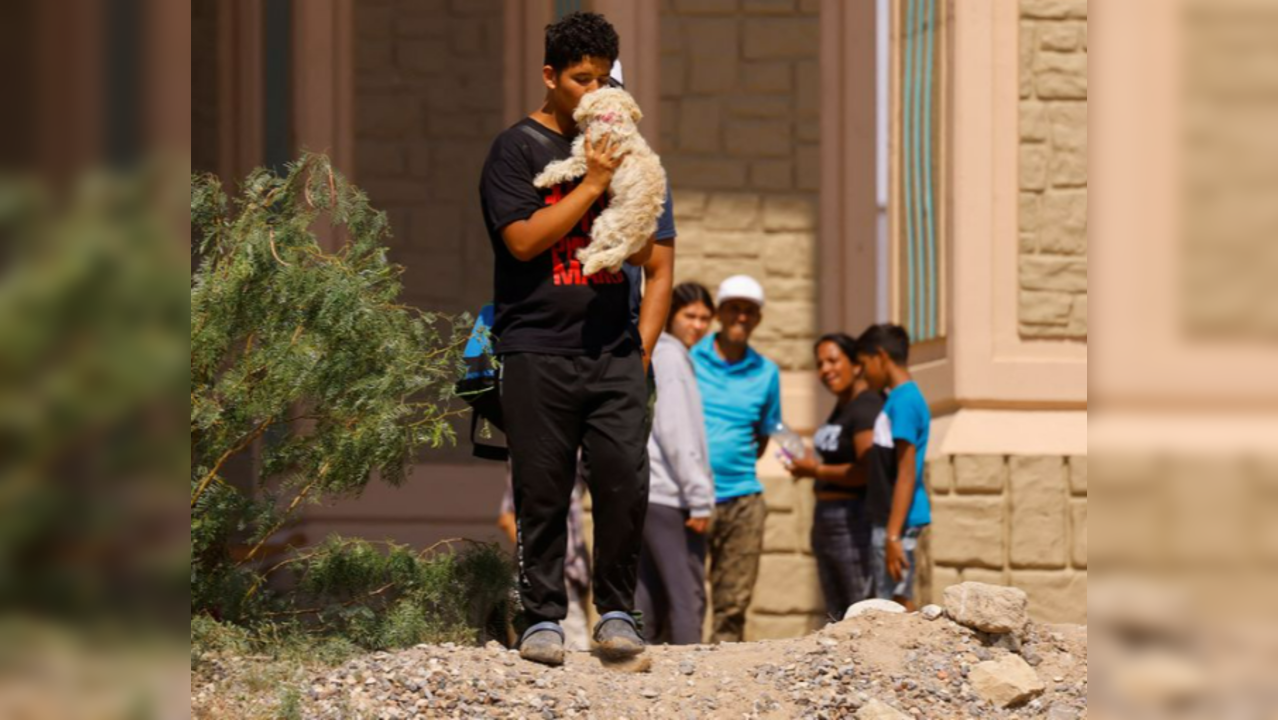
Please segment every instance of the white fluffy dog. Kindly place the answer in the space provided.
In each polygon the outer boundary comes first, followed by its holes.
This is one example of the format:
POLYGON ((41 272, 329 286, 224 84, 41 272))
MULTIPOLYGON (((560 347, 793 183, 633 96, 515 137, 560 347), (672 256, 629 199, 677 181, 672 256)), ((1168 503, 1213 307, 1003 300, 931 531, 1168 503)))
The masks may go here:
POLYGON ((596 148, 610 135, 613 153, 626 153, 611 182, 609 204, 592 225, 590 243, 577 252, 584 274, 590 276, 604 269, 616 273, 628 257, 643 249, 656 230, 657 221, 663 211, 666 189, 666 174, 657 157, 636 128, 642 114, 632 96, 622 89, 606 88, 584 95, 573 116, 580 130, 573 144, 571 157, 550 163, 534 180, 535 187, 545 188, 586 175, 585 140, 587 136, 596 148))

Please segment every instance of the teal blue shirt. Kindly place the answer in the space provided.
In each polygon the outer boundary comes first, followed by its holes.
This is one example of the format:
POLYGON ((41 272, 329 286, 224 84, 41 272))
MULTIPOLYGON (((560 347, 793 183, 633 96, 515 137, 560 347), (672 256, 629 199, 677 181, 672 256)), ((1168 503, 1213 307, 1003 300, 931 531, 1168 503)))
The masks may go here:
POLYGON ((711 465, 714 477, 716 502, 762 492, 763 488, 757 477, 758 435, 768 435, 781 421, 780 383, 778 366, 749 347, 740 363, 729 364, 719 356, 714 346, 715 335, 711 334, 692 348, 691 354, 703 403, 711 465))
POLYGON ((918 385, 912 380, 891 390, 885 403, 883 411, 890 421, 893 441, 907 441, 916 448, 916 471, 913 501, 905 523, 906 527, 921 527, 931 524, 930 503, 923 478, 931 421, 930 411, 918 385))

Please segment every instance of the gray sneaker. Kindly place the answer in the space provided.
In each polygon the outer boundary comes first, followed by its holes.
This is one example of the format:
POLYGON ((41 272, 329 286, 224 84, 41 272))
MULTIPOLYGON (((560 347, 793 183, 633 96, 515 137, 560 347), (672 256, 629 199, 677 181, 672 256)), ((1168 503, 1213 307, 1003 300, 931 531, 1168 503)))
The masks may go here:
POLYGON ((641 654, 645 649, 645 644, 639 633, 638 623, 631 614, 621 611, 614 611, 603 615, 594 630, 593 636, 601 655, 613 660, 627 659, 641 654))
POLYGON ((522 636, 520 644, 520 655, 523 659, 547 665, 555 666, 562 665, 564 661, 564 632, 557 622, 548 621, 538 623, 528 628, 522 636))

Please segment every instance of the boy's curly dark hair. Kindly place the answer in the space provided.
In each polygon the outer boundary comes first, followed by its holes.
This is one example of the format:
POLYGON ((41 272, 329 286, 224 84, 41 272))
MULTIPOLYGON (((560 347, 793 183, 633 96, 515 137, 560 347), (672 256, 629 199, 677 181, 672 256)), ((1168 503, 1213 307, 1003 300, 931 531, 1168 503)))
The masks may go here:
POLYGON ((552 67, 557 73, 587 57, 604 58, 614 63, 619 55, 619 38, 613 26, 600 14, 588 12, 572 12, 546 28, 544 64, 552 67))

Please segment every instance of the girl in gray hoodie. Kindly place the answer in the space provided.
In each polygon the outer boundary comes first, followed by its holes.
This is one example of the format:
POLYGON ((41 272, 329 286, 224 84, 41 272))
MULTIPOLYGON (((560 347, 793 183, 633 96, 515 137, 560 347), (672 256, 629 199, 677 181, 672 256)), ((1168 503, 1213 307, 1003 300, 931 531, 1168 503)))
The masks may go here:
POLYGON ((706 604, 705 584, 706 532, 714 505, 714 485, 709 460, 701 398, 688 349, 707 334, 713 314, 713 301, 708 290, 697 283, 685 283, 673 288, 670 317, 653 353, 652 366, 658 392, 648 450, 650 461, 649 504, 645 522, 636 605, 643 614, 645 640, 650 643, 700 644, 706 604))

